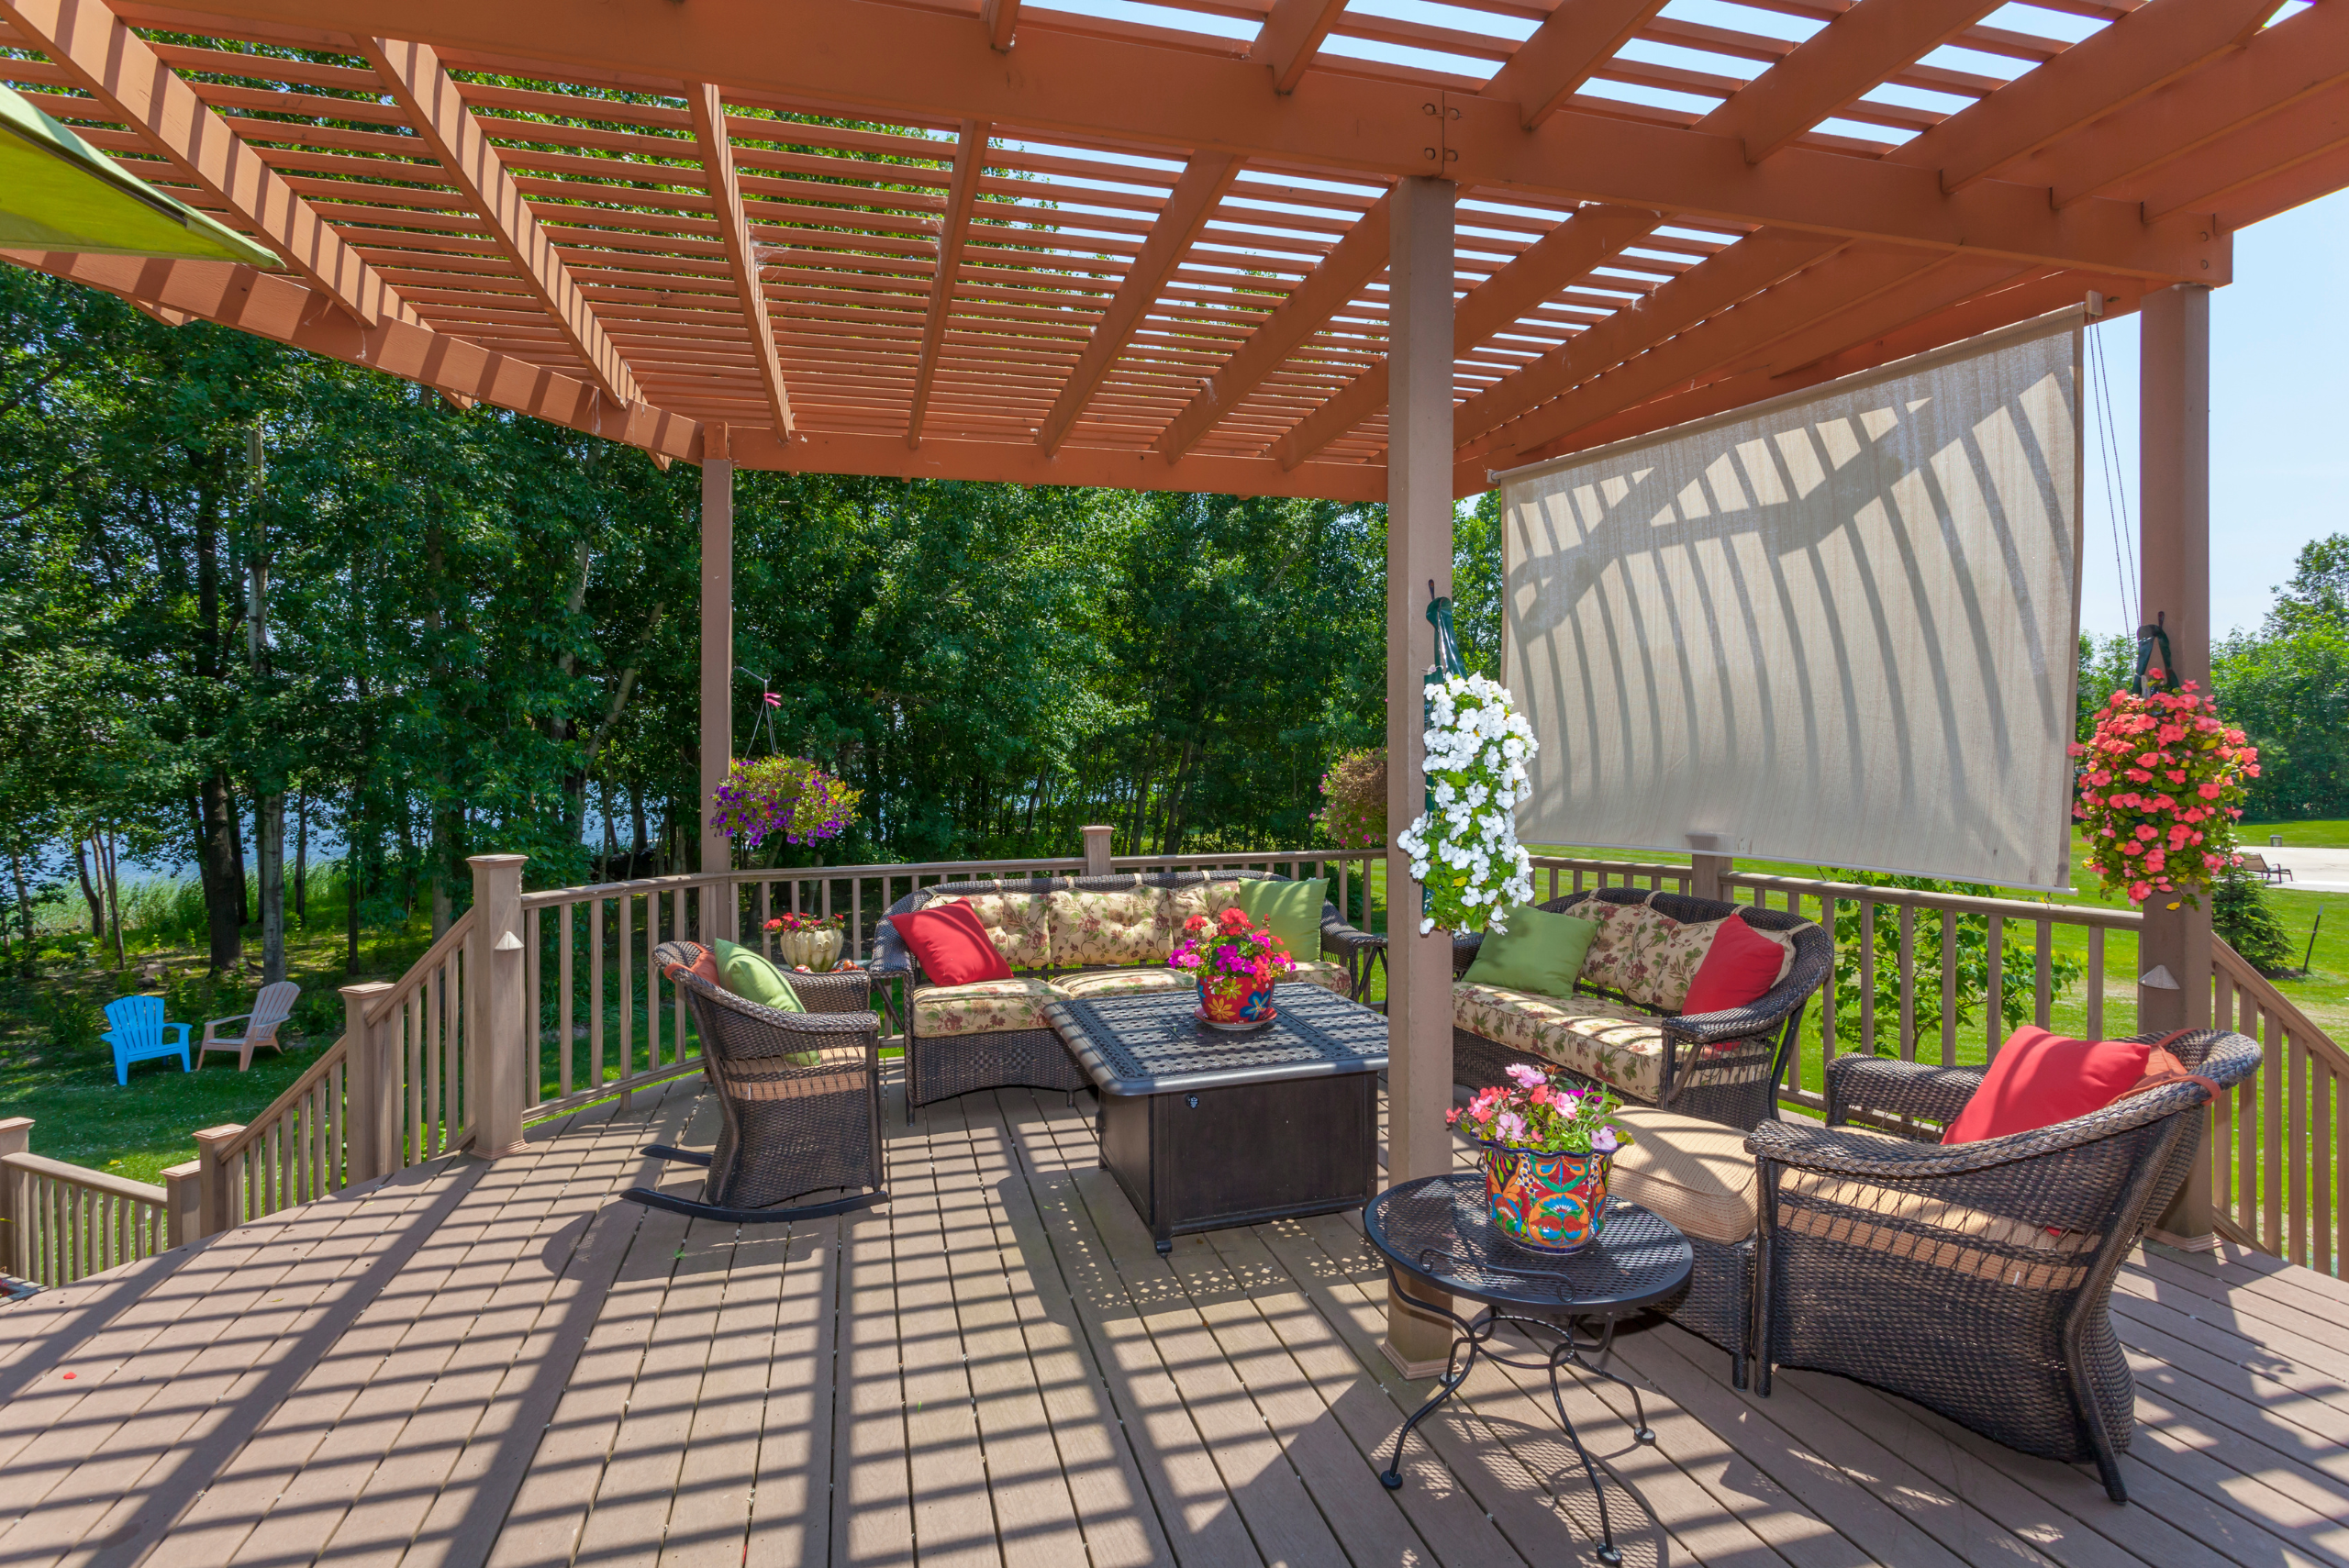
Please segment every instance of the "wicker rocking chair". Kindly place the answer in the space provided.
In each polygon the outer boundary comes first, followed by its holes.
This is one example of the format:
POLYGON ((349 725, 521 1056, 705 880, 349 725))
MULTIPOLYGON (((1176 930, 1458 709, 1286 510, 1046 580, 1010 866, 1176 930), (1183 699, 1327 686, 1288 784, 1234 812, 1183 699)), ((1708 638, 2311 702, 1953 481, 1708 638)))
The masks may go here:
MULTIPOLYGON (((2193 1082, 2171 1084, 2043 1129, 1953 1146, 1920 1143, 1843 1126, 1853 1115, 1946 1123, 1958 1114, 1985 1072, 1848 1055, 1828 1067, 1829 1125, 1775 1120, 1751 1129, 1746 1145, 1759 1160, 1756 1389, 1768 1394, 1773 1365, 1831 1372, 1911 1399, 1980 1434, 2021 1451, 2071 1463, 2093 1460, 2112 1499, 2128 1500, 2118 1458, 2134 1434, 2133 1379, 2108 1313, 2113 1276, 2139 1237, 2181 1187, 2201 1151, 2206 1088, 2193 1082)), ((2205 1029, 2171 1040, 2167 1048, 2222 1092, 2249 1077, 2260 1065, 2259 1045, 2239 1034, 2205 1029)))
POLYGON ((708 1175, 698 1202, 648 1187, 630 1188, 625 1195, 650 1207, 729 1223, 785 1221, 842 1213, 887 1200, 879 1102, 878 1018, 867 1008, 869 978, 862 973, 792 976, 793 986, 808 1013, 776 1012, 723 990, 693 974, 690 966, 704 951, 696 943, 672 941, 656 948, 655 962, 689 999, 703 1044, 706 1076, 718 1097, 723 1122, 714 1149, 707 1154, 655 1143, 643 1152, 667 1161, 707 1166, 708 1175), (792 1197, 840 1189, 845 1195, 808 1205, 787 1206, 792 1197))

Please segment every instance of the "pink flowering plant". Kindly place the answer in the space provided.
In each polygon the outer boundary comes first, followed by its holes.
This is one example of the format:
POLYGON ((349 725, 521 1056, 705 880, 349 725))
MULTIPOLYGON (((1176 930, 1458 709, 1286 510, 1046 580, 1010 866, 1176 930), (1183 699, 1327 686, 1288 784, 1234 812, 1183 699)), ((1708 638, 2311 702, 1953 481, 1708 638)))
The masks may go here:
POLYGON ((805 759, 771 756, 755 760, 736 759, 716 794, 712 826, 749 849, 755 849, 771 836, 794 845, 807 845, 839 837, 852 817, 862 795, 805 759))
POLYGON ((1610 1119, 1621 1102, 1604 1087, 1564 1086, 1545 1069, 1519 1062, 1505 1069, 1512 1085, 1488 1087, 1478 1092, 1466 1106, 1448 1112, 1447 1122, 1456 1127, 1465 1125, 1471 1135, 1487 1145, 1541 1152, 1610 1156, 1633 1140, 1629 1131, 1610 1119))
POLYGON ((1234 906, 1213 917, 1194 914, 1185 922, 1185 939, 1173 949, 1169 964, 1210 985, 1237 984, 1251 987, 1276 983, 1295 973, 1295 962, 1284 943, 1266 928, 1254 927, 1245 912, 1234 906))
POLYGON ((1321 778, 1322 806, 1315 820, 1332 843, 1344 849, 1369 848, 1383 844, 1386 836, 1386 756, 1384 749, 1344 752, 1321 778))
POLYGON ((845 916, 837 914, 829 916, 809 913, 788 912, 765 920, 763 928, 767 932, 793 932, 819 931, 844 928, 845 916))
POLYGON ((2259 776, 2257 755, 2242 730, 2226 726, 2218 716, 2215 703, 2189 682, 2180 691, 2114 692, 2099 716, 2089 741, 2070 748, 2081 762, 2074 816, 2086 826, 2089 856, 2107 895, 2119 891, 2141 905, 2158 895, 2199 905, 2196 894, 2210 889, 2219 873, 2237 861, 2233 824, 2240 818, 2248 780, 2259 776))

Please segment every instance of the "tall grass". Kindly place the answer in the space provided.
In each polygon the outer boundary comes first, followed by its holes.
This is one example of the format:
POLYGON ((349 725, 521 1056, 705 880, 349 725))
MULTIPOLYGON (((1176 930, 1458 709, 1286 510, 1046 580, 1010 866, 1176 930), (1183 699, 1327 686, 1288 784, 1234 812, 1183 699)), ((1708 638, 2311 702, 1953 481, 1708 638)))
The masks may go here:
MULTIPOLYGON (((206 941, 208 926, 200 878, 193 876, 125 880, 119 894, 125 939, 144 947, 202 945, 206 941)), ((314 862, 306 870, 306 895, 304 901, 308 929, 339 929, 345 917, 350 882, 342 861, 314 862)), ((90 911, 78 883, 69 880, 35 906, 34 929, 46 940, 90 935, 90 911)), ((247 906, 257 917, 259 906, 258 876, 247 875, 247 906)), ((295 897, 289 866, 286 902, 289 925, 293 920, 295 897)))

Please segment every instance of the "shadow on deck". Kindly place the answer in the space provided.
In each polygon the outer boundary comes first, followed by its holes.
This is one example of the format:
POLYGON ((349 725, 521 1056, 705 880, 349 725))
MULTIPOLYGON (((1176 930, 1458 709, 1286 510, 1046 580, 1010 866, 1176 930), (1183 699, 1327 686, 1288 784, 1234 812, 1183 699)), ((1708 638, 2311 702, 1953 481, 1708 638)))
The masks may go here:
MULTIPOLYGON (((602 1107, 539 1129, 528 1151, 490 1165, 460 1156, 0 1311, 0 1568, 51 1562, 294 1565, 317 1561, 451 1564, 898 1562, 1055 1565, 1448 1563, 1498 1568, 1590 1561, 1597 1510, 1537 1377, 1488 1363, 1410 1447, 1402 1492, 1379 1486, 1386 1443, 1427 1385, 1405 1385, 1379 1352, 1384 1279, 1348 1216, 1185 1237, 1163 1260, 1096 1159, 1090 1118, 1055 1095, 1005 1090, 933 1106, 912 1130, 893 1112, 888 1207, 788 1228, 718 1228, 618 1199, 640 1179, 693 1188, 700 1173, 642 1161, 648 1141, 707 1142, 714 1111, 685 1082, 628 1110, 602 1107)), ((1572 1392, 1568 1407, 1604 1466, 1624 1558, 1633 1564, 2349 1563, 2349 1286, 2251 1253, 2193 1257, 2151 1249, 2124 1271, 2114 1310, 2139 1378, 2140 1432, 2126 1462, 2134 1506, 2110 1505, 2091 1471, 2013 1455, 1897 1399, 1824 1374, 1784 1373, 1767 1401, 1731 1390, 1721 1352, 1662 1322, 1620 1336, 1618 1364, 1653 1389, 1653 1448, 1631 1444, 1620 1390, 1572 1392)))

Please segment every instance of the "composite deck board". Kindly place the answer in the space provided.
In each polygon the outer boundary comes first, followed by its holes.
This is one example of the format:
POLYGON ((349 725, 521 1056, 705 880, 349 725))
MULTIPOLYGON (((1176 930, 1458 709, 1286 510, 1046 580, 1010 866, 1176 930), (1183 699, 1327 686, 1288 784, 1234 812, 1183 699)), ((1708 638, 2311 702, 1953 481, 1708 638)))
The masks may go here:
MULTIPOLYGON (((880 1209, 776 1225, 716 1225, 625 1201, 640 1181, 690 1194, 702 1173, 643 1159, 646 1142, 708 1143, 716 1112, 691 1078, 544 1125, 523 1151, 487 1164, 460 1154, 0 1311, 0 1568, 45 1563, 524 1565, 909 1564, 920 1568, 1543 1566, 1589 1559, 1597 1510, 1539 1370, 1484 1364, 1407 1450, 1403 1491, 1377 1484, 1396 1429, 1431 1386, 1405 1381, 1379 1351, 1386 1284, 1353 1216, 1325 1216, 1186 1237, 1163 1258, 1098 1160, 1089 1097, 1006 1088, 927 1107, 910 1127, 893 1076, 886 1112, 891 1202, 880 1209)), ((1731 1388, 1721 1351, 1666 1323, 1620 1334, 1614 1365, 1640 1386, 1656 1444, 1632 1442, 1625 1389, 1568 1379, 1564 1404, 1599 1466, 1628 1562, 1717 1568, 2133 1568, 2140 1564, 2349 1567, 2349 1284, 2231 1245, 2209 1255, 2147 1250, 2122 1269, 2113 1315, 2140 1385, 2139 1431, 2123 1462, 2134 1502, 2112 1506, 2092 1469, 2016 1454, 1898 1398, 1820 1373, 1781 1372, 1770 1399, 1731 1388)))

